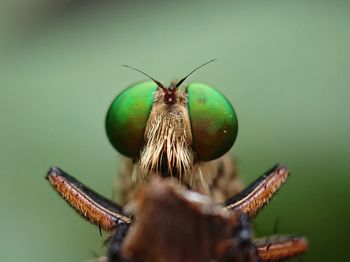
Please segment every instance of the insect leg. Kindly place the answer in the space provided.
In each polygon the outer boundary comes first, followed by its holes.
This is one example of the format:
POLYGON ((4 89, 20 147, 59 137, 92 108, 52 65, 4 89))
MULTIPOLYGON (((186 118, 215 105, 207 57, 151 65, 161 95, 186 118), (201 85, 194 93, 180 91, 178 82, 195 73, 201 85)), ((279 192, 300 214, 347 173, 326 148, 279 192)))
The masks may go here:
POLYGON ((99 226, 105 230, 110 231, 116 228, 118 220, 128 224, 131 223, 131 218, 124 214, 121 207, 90 189, 68 174, 56 167, 52 167, 48 172, 46 178, 58 193, 80 214, 91 222, 99 226))
POLYGON ((280 165, 276 165, 248 186, 246 189, 230 198, 225 203, 225 209, 230 210, 237 210, 251 217, 255 216, 266 203, 267 203, 283 184, 289 176, 288 169, 284 166, 280 165))
POLYGON ((257 248, 260 261, 277 261, 289 258, 306 252, 308 248, 308 244, 306 238, 298 236, 275 236, 270 238, 254 240, 254 244, 257 248))

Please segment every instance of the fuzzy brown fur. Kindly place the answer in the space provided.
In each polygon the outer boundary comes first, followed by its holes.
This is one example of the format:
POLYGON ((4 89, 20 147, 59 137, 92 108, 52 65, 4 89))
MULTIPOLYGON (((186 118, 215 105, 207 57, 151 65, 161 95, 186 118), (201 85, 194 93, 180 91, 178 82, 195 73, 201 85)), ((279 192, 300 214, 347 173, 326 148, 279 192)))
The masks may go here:
POLYGON ((153 107, 149 119, 146 126, 144 147, 141 152, 139 164, 140 172, 137 174, 143 177, 147 177, 151 174, 159 174, 166 171, 171 176, 177 176, 181 181, 190 184, 192 179, 190 173, 193 168, 194 158, 194 154, 192 150, 192 137, 190 123, 187 108, 187 95, 184 93, 178 93, 177 98, 174 104, 168 104, 164 103, 164 92, 160 90, 155 93, 153 107))

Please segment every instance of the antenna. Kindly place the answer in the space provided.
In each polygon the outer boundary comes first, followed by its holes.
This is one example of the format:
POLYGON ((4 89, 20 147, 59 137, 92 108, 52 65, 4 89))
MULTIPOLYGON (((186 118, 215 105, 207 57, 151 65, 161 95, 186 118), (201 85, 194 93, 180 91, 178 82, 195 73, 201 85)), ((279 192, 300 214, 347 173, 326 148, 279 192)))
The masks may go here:
POLYGON ((127 68, 129 68, 141 73, 142 74, 146 76, 152 80, 152 81, 156 83, 158 87, 162 88, 164 90, 166 89, 162 83, 157 80, 156 80, 152 77, 146 73, 136 68, 126 65, 121 65, 127 68))
POLYGON ((193 73, 199 69, 212 62, 216 60, 216 58, 213 59, 199 66, 193 70, 187 75, 176 84, 176 88, 180 86, 187 78, 189 76, 193 73))

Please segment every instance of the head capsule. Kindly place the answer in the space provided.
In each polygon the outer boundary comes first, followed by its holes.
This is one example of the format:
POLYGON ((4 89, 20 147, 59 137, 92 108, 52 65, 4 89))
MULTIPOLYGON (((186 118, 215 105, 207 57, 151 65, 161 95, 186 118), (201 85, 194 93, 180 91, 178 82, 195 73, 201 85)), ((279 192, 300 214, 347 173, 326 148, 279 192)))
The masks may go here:
MULTIPOLYGON (((184 125, 189 127, 190 131, 190 138, 184 139, 188 144, 180 149, 191 151, 188 155, 193 155, 193 161, 207 161, 215 159, 226 153, 232 146, 236 138, 238 130, 238 124, 235 112, 229 101, 217 90, 205 84, 195 83, 189 84, 184 90, 180 90, 179 87, 187 77, 201 67, 213 61, 212 60, 198 67, 185 77, 178 82, 166 87, 162 84, 145 73, 135 68, 130 67, 149 77, 152 81, 132 85, 117 96, 112 103, 107 113, 106 120, 106 129, 108 138, 115 149, 125 156, 133 158, 140 158, 141 151, 143 152, 148 150, 142 150, 149 144, 146 140, 150 140, 147 136, 150 132, 145 129, 158 128, 149 123, 150 114, 153 118, 159 114, 163 115, 169 124, 169 129, 173 122, 171 117, 167 118, 166 115, 178 114, 184 117, 183 121, 184 125), (152 110, 155 102, 158 105, 152 110), (161 112, 158 108, 162 108, 161 112), (162 104, 165 106, 158 106, 162 104)), ((157 153, 159 158, 167 159, 170 155, 175 155, 168 150, 180 151, 176 147, 165 142, 160 147, 162 152, 157 153)), ((167 140, 181 139, 182 133, 178 130, 173 139, 167 140)), ((168 127, 167 124, 161 125, 163 129, 168 127)), ((159 136, 156 140, 161 140, 163 136, 159 136)), ((155 163, 156 167, 162 163, 155 163)), ((152 133, 160 135, 156 131, 152 133)), ((187 131, 182 134, 186 135, 187 131)), ((170 134, 166 132, 163 134, 170 134)))

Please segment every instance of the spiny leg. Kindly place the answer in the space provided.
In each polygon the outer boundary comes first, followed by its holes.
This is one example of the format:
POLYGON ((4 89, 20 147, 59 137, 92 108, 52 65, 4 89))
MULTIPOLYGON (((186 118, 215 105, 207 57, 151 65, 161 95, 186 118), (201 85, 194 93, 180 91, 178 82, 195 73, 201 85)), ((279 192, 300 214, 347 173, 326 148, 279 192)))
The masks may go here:
MULTIPOLYGON (((261 209, 273 196, 288 178, 288 171, 286 167, 281 165, 276 165, 252 183, 244 190, 240 193, 227 200, 225 209, 239 211, 245 214, 249 217, 255 216, 261 209)), ((254 240, 254 245, 256 248, 260 261, 277 261, 292 257, 307 252, 308 247, 306 238, 295 236, 276 236, 259 240, 254 240)))
POLYGON ((295 236, 284 236, 278 235, 280 236, 275 236, 263 239, 254 240, 254 244, 257 248, 259 257, 261 261, 277 261, 288 258, 296 256, 302 254, 306 252, 308 248, 308 243, 305 237, 295 236))
POLYGON ((124 214, 121 207, 109 200, 90 189, 68 174, 56 167, 51 167, 46 177, 57 192, 80 214, 91 222, 108 231, 116 229, 119 220, 127 224, 131 224, 131 218, 124 214))
POLYGON ((276 165, 248 186, 246 189, 230 198, 225 203, 225 209, 230 210, 237 210, 251 217, 255 216, 261 209, 274 195, 287 179, 289 174, 288 170, 285 166, 281 165, 276 165))

